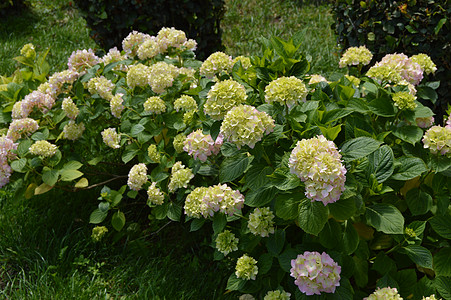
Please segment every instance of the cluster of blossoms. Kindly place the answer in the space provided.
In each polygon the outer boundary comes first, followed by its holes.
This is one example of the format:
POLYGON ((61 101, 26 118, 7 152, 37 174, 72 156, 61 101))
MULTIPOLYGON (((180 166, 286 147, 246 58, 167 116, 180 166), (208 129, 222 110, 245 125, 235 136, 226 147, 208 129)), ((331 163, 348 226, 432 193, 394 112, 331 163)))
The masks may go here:
POLYGON ((190 217, 199 218, 202 216, 206 218, 214 215, 215 212, 221 212, 230 216, 243 207, 244 203, 244 197, 238 190, 233 190, 225 184, 218 184, 218 185, 207 187, 199 187, 193 190, 187 197, 185 201, 185 207, 184 205, 185 214, 190 217))
POLYGON ((151 38, 151 36, 150 35, 135 31, 132 31, 122 42, 122 48, 125 52, 127 56, 131 58, 135 57, 140 46, 147 40, 151 38))
POLYGON ((219 120, 223 119, 226 113, 232 108, 245 102, 247 97, 245 87, 239 83, 233 80, 225 80, 215 84, 210 90, 207 95, 207 100, 204 106, 204 112, 209 115, 215 120, 219 120))
POLYGON ((104 129, 101 133, 103 141, 107 146, 113 148, 113 149, 117 149, 120 148, 120 144, 121 136, 116 132, 116 128, 106 128, 108 129, 104 129))
POLYGON ((358 87, 360 84, 361 80, 358 78, 354 76, 350 75, 345 75, 345 76, 354 86, 358 87))
POLYGON ((377 288, 374 293, 363 299, 364 300, 402 300, 403 298, 399 295, 397 289, 395 288, 386 287, 382 288, 377 288))
POLYGON ((220 130, 226 140, 236 145, 240 150, 241 146, 247 145, 252 148, 254 147, 257 142, 261 140, 264 135, 273 131, 275 126, 274 121, 269 115, 264 112, 259 112, 255 107, 248 105, 241 105, 231 109, 226 115, 222 123, 220 130))
POLYGON ((132 66, 131 66, 128 71, 126 76, 126 80, 127 84, 130 88, 133 88, 137 86, 141 87, 145 87, 148 83, 148 77, 150 73, 150 69, 149 67, 142 64, 136 64, 132 66))
POLYGON ((429 148, 430 152, 434 154, 438 154, 448 156, 446 157, 451 157, 451 123, 448 119, 447 125, 443 127, 439 126, 433 126, 425 132, 422 141, 424 145, 424 148, 429 148))
POLYGON ((151 96, 144 102, 143 107, 144 105, 144 110, 146 113, 159 114, 160 114, 166 111, 166 105, 164 101, 158 96, 151 96))
POLYGON ((246 70, 252 66, 250 58, 245 56, 239 56, 235 58, 234 58, 232 62, 232 66, 236 64, 237 62, 241 62, 242 67, 246 70))
POLYGON ((202 129, 198 129, 188 135, 184 141, 184 145, 183 150, 187 152, 191 156, 203 162, 207 160, 208 156, 213 155, 211 154, 217 155, 219 152, 223 142, 223 139, 220 133, 214 142, 210 134, 206 135, 202 133, 202 129))
POLYGON ((75 120, 77 117, 79 113, 79 109, 70 97, 66 97, 68 98, 64 98, 62 102, 62 108, 68 118, 75 120))
POLYGON ((159 62, 150 66, 149 69, 148 82, 151 87, 153 92, 160 94, 164 92, 166 88, 171 87, 175 78, 179 75, 179 71, 177 67, 171 64, 168 64, 164 62, 159 62))
POLYGON ((152 182, 147 191, 148 197, 148 205, 152 204, 156 205, 160 205, 163 204, 164 200, 164 195, 156 185, 156 183, 154 182, 152 182))
POLYGON ((216 249, 220 252, 224 254, 224 256, 226 256, 230 253, 234 251, 238 250, 238 245, 239 239, 235 237, 233 233, 228 230, 224 230, 222 233, 218 234, 218 235, 215 241, 216 243, 216 249))
POLYGON ((149 158, 155 163, 160 163, 160 161, 161 157, 156 145, 154 144, 150 144, 147 150, 147 151, 149 158))
POLYGON ((248 227, 252 234, 256 235, 260 235, 262 237, 268 237, 270 233, 274 233, 274 215, 272 211, 271 211, 269 207, 264 207, 260 208, 255 208, 253 212, 249 216, 248 227))
POLYGON ((368 65, 370 62, 373 56, 371 52, 364 46, 359 46, 361 47, 352 47, 348 48, 342 56, 339 62, 339 67, 342 68, 347 66, 368 65))
POLYGON ((257 261, 253 258, 245 254, 242 257, 238 258, 236 266, 236 270, 235 275, 239 278, 246 280, 251 280, 249 279, 255 280, 258 273, 257 261))
POLYGON ((366 75, 377 80, 382 81, 387 81, 396 84, 401 84, 406 85, 404 81, 413 85, 417 85, 423 78, 423 73, 422 69, 419 64, 415 62, 410 59, 404 54, 389 54, 384 56, 381 61, 377 63, 372 67, 368 71, 366 75))
POLYGON ((190 96, 186 95, 182 95, 182 96, 174 101, 174 109, 178 112, 181 110, 188 112, 189 111, 197 110, 197 104, 194 98, 190 96))
MULTIPOLYGON (((114 47, 109 50, 107 54, 103 56, 100 60, 105 66, 111 63, 114 63, 123 61, 127 59, 127 56, 121 54, 117 47, 114 47)), ((126 72, 128 69, 127 65, 118 63, 118 65, 113 68, 113 70, 118 71, 122 71, 126 72)))
POLYGON ((108 229, 104 226, 97 226, 92 229, 92 233, 91 237, 94 242, 99 242, 108 231, 108 229))
POLYGON ((87 85, 88 89, 88 90, 91 94, 92 95, 97 94, 102 98, 109 101, 113 96, 112 91, 115 86, 112 82, 103 76, 99 76, 101 77, 94 77, 89 80, 87 85))
POLYGON ((145 164, 141 163, 134 165, 129 172, 127 184, 131 190, 139 191, 142 187, 147 181, 147 168, 145 164))
POLYGON ((18 119, 14 120, 10 123, 9 128, 7 132, 7 137, 14 141, 14 142, 21 138, 24 134, 29 136, 30 135, 36 131, 37 131, 39 127, 38 123, 34 120, 30 118, 24 118, 22 119, 18 119))
POLYGON ((27 118, 33 111, 35 107, 43 113, 47 113, 53 106, 55 102, 55 98, 49 94, 41 92, 36 90, 24 97, 24 99, 15 103, 12 110, 12 118, 15 119, 27 118))
POLYGON ((20 50, 20 54, 29 59, 34 60, 36 57, 36 53, 35 48, 33 44, 29 43, 29 44, 24 45, 22 49, 20 50))
POLYGON ((230 72, 233 66, 233 61, 232 57, 222 52, 215 52, 208 57, 202 64, 200 68, 200 74, 205 76, 209 78, 213 78, 214 76, 223 72, 228 73, 230 72))
POLYGON ((70 70, 74 70, 79 72, 83 72, 92 67, 100 62, 100 58, 95 55, 92 49, 87 49, 89 50, 83 49, 85 50, 79 50, 72 52, 72 53, 68 60, 68 66, 70 70))
POLYGON ((36 141, 29 149, 30 153, 36 155, 43 157, 50 157, 54 156, 57 150, 57 146, 50 143, 50 142, 43 140, 39 140, 41 141, 36 141))
POLYGON ((185 151, 183 150, 184 146, 184 142, 186 138, 187 137, 183 134, 181 133, 177 135, 174 138, 173 142, 173 146, 177 153, 181 153, 185 151))
POLYGON ((428 117, 422 118, 416 118, 415 121, 418 127, 419 126, 421 128, 428 128, 434 125, 434 117, 432 116, 428 117))
POLYGON ((392 95, 392 98, 396 106, 401 110, 406 109, 412 110, 416 108, 417 104, 415 103, 416 97, 408 92, 397 92, 392 95))
POLYGON ((82 137, 85 127, 83 123, 76 124, 74 120, 69 120, 69 121, 65 126, 63 129, 63 138, 74 141, 82 137))
POLYGON ((168 188, 170 192, 174 192, 178 189, 184 187, 182 188, 187 188, 187 186, 189 182, 194 176, 191 169, 187 168, 179 161, 173 165, 173 166, 171 170, 171 175, 170 180, 168 186, 168 188))
POLYGON ((276 290, 274 291, 268 291, 263 300, 289 300, 291 295, 290 293, 284 291, 276 290))
POLYGON ((307 295, 321 294, 321 292, 330 293, 334 293, 337 286, 339 286, 341 268, 328 254, 324 252, 321 254, 317 252, 312 252, 306 251, 304 254, 298 255, 296 259, 291 260, 290 276, 295 277, 295 283, 301 291, 307 295))
POLYGON ((0 188, 1 188, 9 182, 9 178, 12 174, 12 170, 8 163, 8 159, 13 159, 17 156, 11 151, 17 149, 18 143, 13 143, 15 142, 11 139, 7 137, 0 137, 0 188))
POLYGON ((419 64, 423 72, 429 75, 430 73, 434 74, 437 69, 436 65, 434 64, 432 60, 428 55, 422 53, 420 54, 414 55, 409 58, 415 63, 419 64))
POLYGON ((308 93, 307 89, 304 83, 299 79, 293 76, 288 77, 281 77, 277 79, 272 81, 266 86, 265 91, 265 101, 270 104, 274 102, 277 102, 290 108, 300 101, 305 101, 306 97, 308 93))
POLYGON ((114 117, 119 118, 121 117, 121 114, 125 107, 122 103, 123 103, 123 97, 122 99, 123 94, 119 93, 118 93, 111 98, 110 105, 111 112, 114 117))
POLYGON ((326 78, 321 75, 317 74, 314 74, 310 76, 309 85, 313 85, 318 83, 321 82, 328 82, 326 78))
POLYGON ((70 70, 66 70, 59 72, 55 73, 49 77, 48 82, 41 84, 38 88, 38 90, 44 93, 48 93, 55 98, 61 93, 67 91, 71 89, 72 85, 82 74, 72 69, 68 69, 70 70), (65 89, 65 85, 67 85, 65 89))
POLYGON ((324 136, 321 135, 315 138, 305 139, 298 141, 290 156, 289 161, 290 172, 298 176, 305 184, 306 192, 306 197, 315 201, 322 201, 324 205, 337 201, 340 197, 344 189, 346 169, 341 162, 341 156, 335 145, 332 141, 328 141, 324 136))
POLYGON ((422 300, 441 300, 441 298, 439 299, 436 298, 434 294, 432 295, 431 295, 427 297, 425 297, 423 296, 422 300))

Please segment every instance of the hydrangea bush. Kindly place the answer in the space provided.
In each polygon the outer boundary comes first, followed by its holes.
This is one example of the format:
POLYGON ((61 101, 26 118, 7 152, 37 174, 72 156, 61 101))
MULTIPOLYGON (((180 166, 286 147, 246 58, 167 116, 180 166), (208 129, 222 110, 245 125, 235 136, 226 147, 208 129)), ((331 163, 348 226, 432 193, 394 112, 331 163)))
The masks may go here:
MULTIPOLYGON (((134 31, 124 40, 122 53, 113 48, 103 57, 97 57, 92 50, 78 50, 69 58, 67 70, 45 77, 31 78, 14 97, 10 94, 17 85, 10 84, 0 92, 5 105, 0 120, 4 126, 0 140, 0 186, 11 185, 17 197, 51 196, 53 188, 71 191, 89 189, 100 192, 88 203, 94 209, 88 218, 93 227, 93 240, 97 242, 126 237, 128 224, 154 222, 165 219, 187 223, 194 235, 202 226, 208 232, 213 260, 221 260, 230 267, 226 290, 258 299, 371 299, 441 297, 449 300, 451 279, 450 250, 451 118, 444 125, 434 124, 432 111, 417 100, 426 98, 415 90, 421 85, 436 86, 422 80, 424 72, 433 73, 436 67, 429 58, 421 54, 410 58, 402 54, 390 54, 361 74, 363 66, 371 63, 372 55, 366 48, 348 49, 339 66, 347 67, 350 73, 333 81, 319 74, 309 74, 309 63, 296 44, 275 37, 263 40, 263 57, 233 57, 216 52, 203 62, 194 58, 195 41, 187 44, 183 33, 172 28, 164 28, 156 39, 134 31), (139 214, 128 208, 130 203, 139 206, 139 214), (149 216, 144 220, 138 217, 144 213, 149 216)), ((27 56, 35 64, 36 55, 27 56)))

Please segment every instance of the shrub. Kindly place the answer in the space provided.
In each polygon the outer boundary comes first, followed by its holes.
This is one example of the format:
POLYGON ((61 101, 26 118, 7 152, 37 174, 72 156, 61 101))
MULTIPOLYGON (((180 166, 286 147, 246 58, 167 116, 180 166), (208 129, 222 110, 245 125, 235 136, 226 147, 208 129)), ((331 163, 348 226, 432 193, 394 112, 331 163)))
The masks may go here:
POLYGON ((155 34, 163 27, 174 27, 185 31, 189 38, 199 41, 197 53, 200 59, 205 59, 209 54, 222 49, 220 24, 224 11, 224 0, 195 1, 179 0, 164 0, 146 1, 124 0, 117 1, 107 0, 76 0, 75 3, 82 13, 91 31, 91 37, 106 50, 115 46, 120 47, 123 39, 133 30, 155 34))
POLYGON ((3 0, 0 4, 0 17, 3 17, 8 15, 8 14, 20 12, 22 9, 26 8, 27 0, 3 0))
POLYGON ((277 38, 263 39, 263 56, 250 58, 251 64, 243 64, 244 58, 239 59, 229 68, 229 59, 224 55, 213 54, 223 62, 213 69, 215 58, 197 62, 183 45, 168 48, 152 58, 136 60, 141 47, 149 47, 144 40, 126 55, 124 51, 111 60, 111 55, 95 58, 90 51, 80 51, 71 56, 69 65, 78 67, 54 74, 37 89, 47 97, 32 91, 12 108, 15 118, 9 125, 6 136, 1 137, 1 184, 15 186, 15 197, 31 198, 59 188, 69 192, 103 186, 88 219, 94 228, 93 239, 107 241, 129 238, 126 224, 146 223, 166 219, 188 223, 192 232, 208 232, 213 260, 222 260, 229 269, 226 290, 255 295, 257 299, 276 297, 303 299, 310 296, 331 299, 373 298, 386 293, 416 299, 435 294, 448 298, 451 273, 449 264, 451 168, 451 117, 445 126, 433 126, 432 111, 415 99, 415 89, 426 83, 420 79, 427 67, 434 70, 432 62, 421 66, 404 54, 388 55, 365 73, 360 73, 368 62, 366 49, 351 49, 349 53, 362 53, 364 58, 346 60, 350 74, 331 82, 321 76, 308 74, 309 64, 299 49, 299 35, 287 41, 277 38), (43 99, 55 99, 50 110, 43 99), (143 220, 138 217, 144 213, 149 216, 143 220))
POLYGON ((435 82, 419 87, 418 92, 419 96, 433 101, 435 111, 437 115, 437 121, 441 122, 447 103, 451 103, 451 22, 451 4, 449 0, 430 1, 426 0, 378 1, 334 0, 333 5, 333 10, 335 17, 335 22, 333 26, 338 37, 338 42, 343 50, 355 46, 364 45, 368 47, 374 55, 376 61, 381 59, 385 54, 394 53, 403 53, 410 56, 419 53, 427 53, 437 65, 438 69, 434 77, 435 82), (438 96, 431 90, 431 86, 437 86, 440 80, 440 86, 437 90, 438 96))

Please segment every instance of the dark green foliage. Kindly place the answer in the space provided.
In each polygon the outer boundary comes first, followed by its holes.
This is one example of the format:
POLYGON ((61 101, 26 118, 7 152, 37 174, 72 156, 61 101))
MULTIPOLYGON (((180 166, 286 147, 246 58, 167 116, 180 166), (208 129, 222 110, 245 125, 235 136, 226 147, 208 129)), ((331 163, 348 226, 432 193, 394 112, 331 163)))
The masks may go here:
POLYGON ((197 57, 204 60, 209 54, 222 49, 220 22, 224 12, 224 0, 211 0, 207 1, 199 0, 194 1, 182 0, 160 0, 148 1, 126 0, 76 0, 75 2, 84 16, 91 30, 91 37, 106 50, 115 46, 120 48, 122 40, 133 30, 155 35, 163 27, 173 27, 186 33, 188 38, 194 39, 198 42, 197 57))
POLYGON ((438 67, 435 75, 429 75, 432 81, 440 80, 440 86, 437 91, 439 95, 434 111, 437 115, 435 119, 440 121, 448 103, 451 103, 451 1, 447 0, 432 1, 428 0, 404 0, 398 1, 388 0, 382 1, 368 0, 364 1, 350 0, 334 0, 333 9, 335 20, 333 27, 338 37, 338 41, 343 50, 353 46, 365 45, 374 55, 373 62, 379 61, 384 55, 391 53, 403 53, 409 56, 420 53, 427 53, 438 67))
POLYGON ((16 13, 21 11, 22 10, 26 7, 26 0, 4 0, 0 1, 0 17, 4 17, 12 13, 16 13))

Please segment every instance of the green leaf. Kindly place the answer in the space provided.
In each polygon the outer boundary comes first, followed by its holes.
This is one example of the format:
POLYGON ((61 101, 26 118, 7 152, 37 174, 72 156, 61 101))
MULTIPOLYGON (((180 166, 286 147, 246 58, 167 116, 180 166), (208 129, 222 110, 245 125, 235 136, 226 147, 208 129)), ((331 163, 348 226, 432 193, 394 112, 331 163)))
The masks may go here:
POLYGON ((17 160, 15 160, 11 162, 11 169, 17 172, 22 173, 26 171, 22 170, 25 168, 27 163, 27 159, 23 158, 17 160))
POLYGON ((437 290, 440 294, 445 300, 451 300, 451 284, 449 284, 451 281, 451 277, 439 276, 440 277, 436 277, 434 284, 437 290))
POLYGON ((90 218, 90 223, 93 224, 98 224, 102 222, 106 217, 108 213, 108 211, 101 211, 101 210, 97 208, 91 213, 90 218))
POLYGON ((47 140, 49 136, 49 130, 46 128, 45 128, 41 131, 43 132, 35 132, 31 137, 34 141, 47 140))
POLYGON ((272 186, 266 186, 254 191, 252 191, 252 190, 247 193, 245 197, 245 204, 251 207, 261 207, 266 205, 273 200, 277 192, 276 188, 272 186))
POLYGON ((83 164, 77 161, 70 161, 65 164, 64 163, 63 169, 66 170, 78 170, 81 166, 82 168, 83 164))
POLYGON ((372 268, 382 275, 384 275, 388 273, 397 269, 395 261, 390 258, 382 251, 380 251, 377 255, 372 268))
POLYGON ((61 180, 64 181, 71 181, 80 177, 83 176, 83 173, 77 170, 71 169, 64 169, 60 171, 61 180))
POLYGON ((246 153, 242 153, 235 156, 226 158, 222 163, 219 172, 219 180, 221 183, 230 182, 234 180, 243 175, 246 170, 253 159, 253 156, 249 157, 246 153))
POLYGON ((387 117, 394 117, 396 113, 395 112, 394 106, 393 102, 387 94, 382 94, 384 95, 372 101, 368 104, 368 107, 370 111, 378 116, 387 117))
POLYGON ((432 255, 430 251, 426 248, 418 245, 408 245, 408 246, 401 248, 400 252, 403 253, 407 254, 412 261, 421 267, 425 268, 432 269, 432 255))
POLYGON ((309 234, 318 235, 321 231, 327 222, 328 218, 328 210, 326 206, 321 202, 315 201, 311 203, 310 199, 304 198, 301 202, 299 206, 299 212, 298 219, 299 227, 309 234))
POLYGON ((190 226, 190 232, 196 231, 200 229, 204 224, 205 223, 205 219, 203 218, 199 218, 201 219, 193 219, 190 226))
POLYGON ((353 256, 355 267, 354 277, 357 285, 359 287, 364 287, 367 285, 368 281, 368 265, 367 261, 360 258, 356 256, 353 256))
POLYGON ((404 234, 404 218, 400 211, 393 205, 380 203, 366 208, 366 218, 367 222, 377 230, 383 232, 387 234, 404 234))
POLYGON ((424 131, 417 126, 409 125, 405 125, 400 127, 396 127, 392 132, 394 135, 400 139, 413 145, 421 140, 424 131))
POLYGON ((215 234, 217 234, 223 231, 227 223, 227 219, 225 215, 222 213, 216 213, 213 218, 213 221, 212 226, 215 234))
POLYGON ((318 126, 322 133, 327 139, 332 141, 336 139, 341 130, 341 126, 342 126, 341 124, 334 127, 326 128, 327 127, 318 126))
POLYGON ((428 100, 430 100, 434 105, 437 100, 438 98, 437 92, 433 89, 431 87, 425 86, 418 86, 416 96, 421 99, 428 100))
POLYGON ((273 257, 272 255, 268 253, 263 253, 259 258, 257 263, 258 269, 258 274, 261 275, 267 274, 270 270, 272 266, 273 261, 273 257))
POLYGON ((393 174, 391 178, 397 180, 406 181, 416 177, 429 170, 426 165, 422 159, 415 157, 407 157, 403 156, 396 159, 395 162, 395 174, 393 174))
POLYGON ((372 153, 378 149, 382 143, 382 142, 376 140, 368 137, 359 137, 357 138, 351 139, 347 141, 343 144, 341 148, 341 152, 345 161, 352 161, 366 156, 372 153))
POLYGON ((210 128, 210 135, 212 138, 214 142, 219 134, 220 130, 220 129, 222 122, 220 121, 215 121, 210 128))
POLYGON ((349 299, 353 299, 354 293, 353 287, 352 286, 350 282, 346 277, 342 277, 340 280, 340 284, 336 289, 334 293, 330 294, 328 294, 328 300, 336 300, 349 299))
POLYGON ((333 219, 329 219, 329 220, 325 225, 322 231, 320 232, 319 237, 320 243, 325 247, 331 249, 337 248, 339 246, 340 242, 340 238, 342 234, 342 230, 340 225, 333 219))
POLYGON ((236 148, 238 147, 234 144, 229 142, 224 142, 221 147, 221 152, 223 156, 228 157, 235 156, 239 154, 242 151, 236 148))
POLYGON ((125 216, 123 212, 119 211, 118 211, 114 213, 111 220, 111 223, 113 227, 116 231, 121 231, 125 224, 125 216))
POLYGON ((291 68, 287 76, 293 76, 297 77, 303 75, 310 70, 310 66, 308 61, 305 59, 295 63, 291 68))
POLYGON ((394 155, 392 150, 388 145, 384 145, 372 153, 368 156, 368 160, 371 168, 371 173, 375 174, 376 178, 379 183, 382 183, 392 175, 394 170, 394 155))
POLYGON ((284 246, 285 242, 285 231, 283 230, 277 229, 274 234, 270 234, 267 240, 266 247, 267 245, 268 252, 275 256, 277 256, 282 250, 284 246))
POLYGON ((154 208, 153 208, 152 212, 155 214, 155 218, 158 220, 161 220, 166 218, 168 214, 169 204, 167 203, 162 204, 164 205, 160 205, 154 208))
POLYGON ((321 123, 326 124, 330 122, 341 119, 350 114, 354 111, 351 110, 343 109, 332 109, 334 110, 326 111, 324 114, 321 120, 321 123))
POLYGON ((131 129, 130 134, 132 137, 136 137, 137 135, 143 131, 144 131, 145 127, 143 125, 139 124, 135 124, 131 129))
POLYGON ((276 216, 282 219, 287 220, 293 220, 297 218, 298 214, 298 209, 300 202, 300 198, 298 193, 293 193, 295 194, 282 194, 276 195, 275 208, 275 212, 276 216))
POLYGON ((342 199, 340 199, 333 203, 328 204, 328 209, 329 207, 330 212, 334 217, 335 219, 340 220, 346 220, 353 216, 356 210, 355 201, 353 197, 350 198, 342 199))
POLYGON ((33 142, 30 140, 25 140, 21 142, 20 142, 17 148, 17 151, 18 155, 22 157, 23 156, 29 151, 29 149, 33 142))
POLYGON ((130 161, 138 154, 138 150, 137 149, 129 148, 124 151, 122 155, 122 160, 124 163, 128 163, 130 161))
POLYGON ((49 185, 50 186, 54 186, 58 180, 59 174, 59 172, 55 170, 46 170, 48 171, 44 171, 42 177, 43 182, 49 185))
POLYGON ((263 165, 261 164, 257 164, 253 166, 246 172, 246 185, 252 190, 256 190, 268 184, 270 181, 269 177, 266 175, 269 175, 273 173, 273 171, 272 167, 263 165))
POLYGON ((291 260, 296 259, 299 253, 294 249, 290 248, 286 248, 284 252, 278 256, 278 258, 280 266, 285 272, 289 272, 291 268, 291 260))
POLYGON ((236 277, 235 273, 231 274, 227 282, 227 284, 226 289, 232 291, 239 290, 243 288, 246 282, 246 281, 236 277))
POLYGON ((434 272, 435 270, 437 276, 451 276, 451 247, 445 247, 447 248, 442 248, 439 252, 434 255, 433 260, 433 264, 434 272))
POLYGON ((444 24, 445 24, 447 20, 446 16, 445 18, 440 19, 440 21, 439 21, 434 29, 434 34, 437 35, 444 24))
POLYGON ((433 200, 431 196, 427 193, 417 188, 412 188, 414 189, 409 190, 406 195, 406 202, 413 216, 420 215, 427 213, 431 208, 433 203, 433 200))
POLYGON ((179 221, 182 214, 182 207, 179 205, 174 203, 170 203, 168 209, 167 213, 167 217, 173 221, 179 221))
POLYGON ((447 239, 451 239, 451 215, 447 214, 445 215, 437 215, 428 220, 428 221, 434 230, 436 232, 442 237, 447 239))
POLYGON ((340 247, 341 251, 342 252, 347 255, 353 254, 356 249, 357 249, 359 242, 359 236, 353 225, 348 221, 346 221, 344 227, 345 225, 345 229, 343 232, 341 236, 341 243, 340 247))

